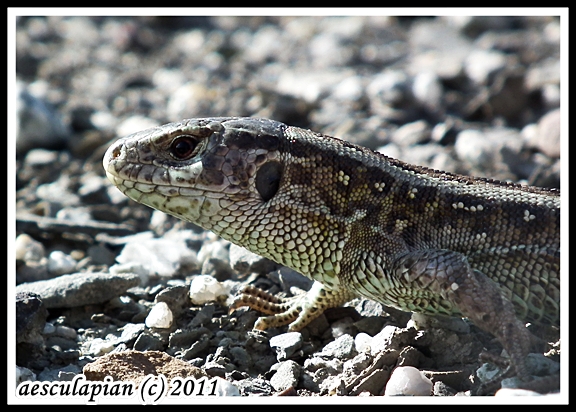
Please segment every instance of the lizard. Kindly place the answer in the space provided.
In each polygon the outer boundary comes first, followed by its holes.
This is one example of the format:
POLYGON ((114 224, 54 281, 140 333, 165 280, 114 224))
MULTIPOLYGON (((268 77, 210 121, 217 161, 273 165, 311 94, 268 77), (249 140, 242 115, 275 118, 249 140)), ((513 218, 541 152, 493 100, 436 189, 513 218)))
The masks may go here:
POLYGON ((525 360, 534 337, 525 324, 560 326, 560 191, 451 173, 405 163, 344 140, 267 119, 235 117, 216 117, 184 120, 145 130, 117 140, 108 149, 102 162, 108 179, 130 199, 197 225, 255 253, 295 270, 315 281, 308 293, 282 299, 249 285, 231 307, 247 306, 264 313, 253 327, 260 330, 285 325, 296 332, 327 310, 361 296, 404 311, 468 318, 472 323, 495 336, 510 356, 510 368, 521 378, 527 375, 525 360))

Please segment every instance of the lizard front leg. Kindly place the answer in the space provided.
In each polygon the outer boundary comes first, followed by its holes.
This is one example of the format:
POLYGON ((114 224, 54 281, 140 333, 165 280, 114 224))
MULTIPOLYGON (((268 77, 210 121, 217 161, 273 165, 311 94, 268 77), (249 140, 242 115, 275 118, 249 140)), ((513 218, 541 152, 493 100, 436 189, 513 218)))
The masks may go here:
POLYGON ((246 306, 269 315, 258 319, 254 326, 255 329, 264 330, 273 327, 277 327, 289 324, 289 331, 299 331, 329 308, 338 307, 357 296, 354 292, 344 289, 329 289, 319 282, 314 282, 310 290, 303 294, 287 298, 279 298, 257 288, 248 285, 231 305, 231 310, 246 306))
POLYGON ((501 343, 510 356, 511 363, 520 377, 526 376, 525 358, 534 339, 523 323, 517 318, 513 305, 505 296, 496 283, 483 273, 472 268, 464 255, 450 250, 436 249, 428 249, 405 252, 396 256, 390 263, 389 268, 379 267, 375 270, 365 270, 362 276, 352 276, 352 282, 363 277, 381 286, 376 294, 372 292, 366 293, 366 286, 357 283, 354 288, 365 293, 361 294, 383 303, 408 311, 438 314, 460 315, 469 319, 477 326, 494 335, 501 343))

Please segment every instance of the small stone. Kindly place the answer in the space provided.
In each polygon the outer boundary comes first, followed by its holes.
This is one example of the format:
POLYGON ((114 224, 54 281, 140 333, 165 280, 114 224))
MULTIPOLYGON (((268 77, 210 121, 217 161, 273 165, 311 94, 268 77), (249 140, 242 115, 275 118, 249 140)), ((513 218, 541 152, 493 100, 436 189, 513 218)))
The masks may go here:
POLYGON ((242 395, 269 396, 273 395, 274 390, 268 381, 260 378, 255 378, 253 379, 245 379, 234 382, 235 386, 239 388, 242 395))
POLYGON ((433 386, 432 382, 417 369, 410 366, 406 366, 402 367, 396 367, 386 385, 385 396, 430 396, 432 393, 433 386))
POLYGON ((62 366, 58 366, 54 368, 47 368, 38 374, 36 380, 41 381, 70 381, 77 374, 81 373, 81 368, 77 365, 68 365, 63 367, 62 366))
POLYGON ((199 275, 194 277, 191 283, 189 295, 192 302, 197 305, 202 305, 208 302, 217 300, 219 296, 227 296, 230 292, 225 286, 210 275, 199 275))
POLYGON ((278 361, 283 361, 291 357, 295 352, 301 348, 303 342, 303 338, 301 332, 290 332, 278 335, 271 338, 269 342, 271 347, 276 351, 278 361))
POLYGON ((356 335, 354 339, 356 351, 359 353, 366 352, 370 352, 370 346, 372 339, 372 337, 366 333, 362 332, 361 332, 356 335))
POLYGON ((32 261, 39 262, 45 255, 45 250, 43 244, 35 240, 27 234, 22 234, 17 237, 15 243, 15 249, 16 259, 24 261, 32 261))
POLYGON ((216 396, 241 396, 240 391, 237 386, 236 386, 227 380, 221 378, 217 378, 216 391, 216 396))
POLYGON ((376 102, 382 104, 394 104, 400 102, 406 98, 406 94, 408 79, 406 73, 400 70, 392 70, 388 69, 379 74, 375 75, 367 87, 367 93, 370 98, 376 102))
POLYGON ((482 131, 469 129, 461 131, 457 136, 455 146, 454 148, 459 159, 477 168, 486 168, 493 163, 493 144, 486 137, 486 135, 482 131))
POLYGON ((160 334, 156 333, 152 333, 150 329, 149 329, 139 334, 134 344, 133 349, 144 352, 149 351, 161 350, 165 350, 166 346, 166 342, 160 334))
POLYGON ((145 331, 145 324, 141 323, 128 323, 118 330, 123 331, 119 339, 118 337, 118 343, 126 343, 127 345, 133 342, 137 339, 139 335, 145 331))
POLYGON ((46 322, 42 333, 45 335, 47 335, 54 334, 55 332, 56 328, 53 323, 47 322, 46 322))
POLYGON ((61 251, 54 251, 50 253, 48 260, 48 269, 52 274, 57 276, 71 273, 75 270, 77 262, 69 255, 61 251))
POLYGON ((111 341, 100 338, 96 338, 91 341, 89 348, 88 354, 95 356, 100 356, 109 353, 114 349, 115 343, 111 341))
POLYGON ((494 377, 501 373, 501 369, 497 367, 492 364, 488 363, 484 363, 481 367, 476 370, 476 374, 480 381, 481 382, 487 382, 491 381, 494 377))
POLYGON ((370 346, 371 348, 371 354, 375 356, 380 352, 391 349, 399 349, 405 346, 408 342, 408 341, 414 337, 416 333, 415 329, 410 328, 411 333, 404 333, 407 331, 391 325, 387 325, 382 331, 372 337, 370 346))
POLYGON ((213 317, 216 309, 213 304, 207 304, 201 308, 196 314, 196 316, 192 319, 188 325, 190 327, 197 327, 201 325, 208 324, 213 317))
POLYGON ((348 316, 337 320, 330 324, 331 334, 335 339, 347 334, 350 335, 355 335, 357 332, 356 326, 354 324, 354 320, 348 316))
POLYGON ((169 278, 174 276, 184 267, 197 267, 196 253, 187 246, 184 236, 181 238, 170 238, 166 236, 165 237, 148 239, 135 238, 127 243, 121 253, 116 259, 119 264, 128 264, 134 262, 138 262, 148 273, 163 277, 169 278))
POLYGON ((301 370, 300 364, 290 360, 281 363, 277 369, 275 373, 270 380, 271 385, 273 386, 276 391, 281 391, 297 385, 301 370))
POLYGON ((165 302, 156 303, 146 318, 145 323, 148 328, 171 328, 173 320, 173 316, 172 312, 168 306, 165 302))
POLYGON ((199 250, 197 256, 198 261, 201 266, 201 275, 210 275, 217 279, 228 279, 233 272, 230 262, 230 252, 229 247, 230 243, 221 239, 211 241, 207 241, 199 250))
POLYGON ((321 357, 341 359, 349 359, 357 355, 355 347, 354 339, 351 335, 345 334, 336 339, 325 346, 319 354, 321 357))
POLYGON ((36 294, 27 292, 17 292, 15 305, 16 307, 16 343, 25 342, 37 346, 41 351, 44 343, 42 334, 48 313, 44 304, 40 297, 36 294))
POLYGON ((353 389, 350 395, 352 395, 364 393, 368 393, 375 396, 380 395, 382 390, 389 378, 390 374, 388 370, 382 369, 376 369, 370 373, 367 377, 363 379, 361 383, 355 387, 353 389))

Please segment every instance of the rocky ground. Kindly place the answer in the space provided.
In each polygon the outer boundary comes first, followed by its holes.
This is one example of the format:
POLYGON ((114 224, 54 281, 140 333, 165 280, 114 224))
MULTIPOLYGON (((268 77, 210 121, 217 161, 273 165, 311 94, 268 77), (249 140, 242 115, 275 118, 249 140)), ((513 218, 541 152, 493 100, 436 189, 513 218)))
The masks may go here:
MULTIPOLYGON (((15 167, 16 189, 16 362, 18 380, 66 381, 83 372, 87 377, 141 380, 149 372, 169 376, 222 377, 222 394, 257 396, 282 395, 314 396, 415 394, 441 396, 469 396, 493 371, 477 359, 483 349, 499 355, 501 347, 491 336, 462 320, 445 321, 416 317, 360 299, 325 314, 300 333, 287 333, 285 328, 259 332, 251 330, 258 313, 243 308, 228 314, 229 299, 247 283, 287 296, 308 288, 311 282, 294 272, 251 254, 199 229, 128 200, 106 180, 101 163, 105 149, 116 138, 151 126, 185 118, 216 116, 262 116, 346 139, 412 163, 450 171, 556 188, 560 186, 560 19, 553 17, 151 17, 19 17, 16 22, 17 124, 15 167)), ((535 376, 558 373, 559 345, 554 345, 544 355, 533 355, 535 376)))

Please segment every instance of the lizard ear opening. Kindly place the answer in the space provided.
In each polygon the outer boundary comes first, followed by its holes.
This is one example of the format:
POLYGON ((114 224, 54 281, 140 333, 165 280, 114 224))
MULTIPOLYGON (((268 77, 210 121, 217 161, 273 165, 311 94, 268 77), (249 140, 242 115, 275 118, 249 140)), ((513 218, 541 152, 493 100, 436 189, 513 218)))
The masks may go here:
POLYGON ((282 164, 276 161, 271 161, 262 165, 259 169, 256 175, 255 184, 257 191, 265 202, 269 201, 278 191, 282 174, 283 168, 282 164))

